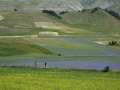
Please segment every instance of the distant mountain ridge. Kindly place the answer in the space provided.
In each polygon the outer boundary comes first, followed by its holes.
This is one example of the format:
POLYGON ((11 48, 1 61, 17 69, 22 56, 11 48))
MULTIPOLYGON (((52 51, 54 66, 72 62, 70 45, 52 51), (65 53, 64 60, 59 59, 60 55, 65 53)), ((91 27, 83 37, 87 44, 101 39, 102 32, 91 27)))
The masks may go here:
POLYGON ((120 12, 120 3, 119 5, 120 1, 118 0, 0 0, 0 7, 1 11, 3 9, 7 10, 5 9, 10 9, 17 8, 23 10, 33 11, 38 10, 36 11, 41 10, 47 10, 62 11, 80 11, 84 9, 88 9, 98 7, 105 9, 106 8, 111 9, 117 12, 120 12))
MULTIPOLYGON (((30 11, 30 12, 34 11, 38 11, 38 12, 47 10, 49 11, 58 12, 56 15, 57 16, 58 13, 71 12, 75 11, 79 11, 83 12, 81 11, 91 10, 91 12, 95 12, 97 10, 101 9, 118 19, 120 20, 120 3, 119 5, 120 1, 118 0, 0 0, 0 10, 7 10, 22 11, 26 11, 24 12, 30 11)), ((60 18, 59 15, 58 17, 60 18)), ((55 15, 55 13, 53 14, 55 15)))

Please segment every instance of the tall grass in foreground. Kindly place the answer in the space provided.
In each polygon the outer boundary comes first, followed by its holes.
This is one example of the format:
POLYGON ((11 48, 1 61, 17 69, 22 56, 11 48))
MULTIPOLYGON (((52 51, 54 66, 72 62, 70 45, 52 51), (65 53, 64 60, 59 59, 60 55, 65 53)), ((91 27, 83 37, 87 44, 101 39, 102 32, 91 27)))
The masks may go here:
POLYGON ((73 70, 69 70, 51 69, 40 69, 22 68, 0 68, 0 90, 120 90, 120 73, 111 73, 113 72, 105 73, 93 71, 85 71, 73 70))

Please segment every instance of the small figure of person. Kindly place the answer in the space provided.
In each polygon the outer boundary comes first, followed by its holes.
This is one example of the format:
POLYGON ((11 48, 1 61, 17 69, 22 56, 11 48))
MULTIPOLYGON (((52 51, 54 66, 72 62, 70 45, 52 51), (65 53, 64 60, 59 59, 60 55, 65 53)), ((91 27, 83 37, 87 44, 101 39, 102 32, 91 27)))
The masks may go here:
POLYGON ((46 69, 47 66, 47 62, 44 63, 46 69))

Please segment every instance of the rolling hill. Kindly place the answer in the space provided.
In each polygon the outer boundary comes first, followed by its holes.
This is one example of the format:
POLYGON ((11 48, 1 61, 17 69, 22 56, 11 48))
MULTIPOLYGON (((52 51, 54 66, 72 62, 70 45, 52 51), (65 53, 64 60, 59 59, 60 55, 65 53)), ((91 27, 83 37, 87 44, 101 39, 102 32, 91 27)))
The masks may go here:
POLYGON ((83 29, 92 31, 97 32, 102 32, 102 34, 113 33, 118 33, 120 32, 119 27, 120 29, 120 20, 115 16, 114 16, 110 13, 103 9, 97 8, 93 8, 95 9, 84 9, 83 11, 79 12, 72 12, 66 13, 62 15, 61 16, 65 22, 73 26, 78 27, 83 29))
POLYGON ((39 32, 46 31, 54 31, 59 33, 60 34, 72 34, 72 35, 81 33, 88 34, 94 33, 109 34, 119 34, 120 32, 119 27, 120 29, 120 20, 110 12, 106 11, 106 9, 102 9, 97 7, 98 8, 89 9, 85 9, 81 11, 73 11, 69 12, 69 11, 58 13, 54 12, 56 11, 46 10, 47 11, 42 10, 41 12, 33 12, 35 13, 28 12, 10 11, 0 11, 0 31, 0 35, 36 35, 37 33, 37 36, 39 32))
MULTIPOLYGON (((56 53, 61 53, 68 52, 64 55, 68 55, 71 50, 74 53, 72 49, 76 51, 80 52, 81 48, 76 50, 74 49, 78 46, 73 44, 75 43, 74 42, 66 43, 66 42, 69 40, 64 38, 63 41, 59 40, 63 38, 64 37, 60 38, 59 37, 54 40, 53 39, 53 44, 50 45, 51 41, 51 37, 49 40, 49 37, 44 37, 46 43, 42 42, 41 43, 42 39, 39 39, 40 34, 45 32, 50 33, 52 32, 57 33, 58 37, 59 35, 70 36, 82 36, 86 37, 91 36, 97 41, 97 39, 102 37, 105 41, 109 39, 107 38, 112 38, 112 36, 117 37, 115 36, 120 36, 120 22, 119 11, 120 6, 117 0, 68 0, 37 0, 0 0, 0 41, 7 36, 13 36, 9 43, 6 42, 1 44, 0 49, 1 47, 1 55, 4 54, 9 56, 10 53, 7 54, 5 50, 13 50, 13 54, 17 53, 16 52, 20 55, 25 54, 32 53, 31 50, 34 50, 33 54, 34 53, 40 53, 45 54, 48 52, 47 54, 56 53), (23 49, 22 53, 19 53, 24 44, 24 43, 19 43, 21 44, 19 47, 18 43, 14 42, 12 47, 11 40, 17 40, 16 36, 20 37, 19 36, 25 39, 34 45, 38 44, 40 46, 32 46, 25 43, 25 47, 30 47, 26 50, 23 49), (38 37, 33 38, 30 36, 34 35, 38 37), (3 47, 5 43, 7 46, 3 47), (46 51, 47 52, 43 52, 40 50, 46 51), (9 45, 11 47, 6 47, 9 45), (65 42, 65 43, 64 45, 63 42, 65 42), (39 47, 39 50, 37 50, 38 48, 39 47), (56 50, 55 48, 56 45, 56 50)), ((88 48, 91 44, 92 50, 91 50, 92 52, 95 47, 93 41, 85 43, 86 47, 81 50, 88 52, 88 48)))

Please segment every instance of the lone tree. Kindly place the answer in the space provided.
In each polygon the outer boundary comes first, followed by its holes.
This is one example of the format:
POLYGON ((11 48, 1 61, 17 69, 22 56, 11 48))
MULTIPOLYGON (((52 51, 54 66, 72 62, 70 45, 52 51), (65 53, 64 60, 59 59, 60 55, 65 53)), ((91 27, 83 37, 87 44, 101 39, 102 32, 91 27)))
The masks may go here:
POLYGON ((104 72, 109 72, 110 71, 110 67, 109 66, 105 66, 107 67, 103 67, 105 68, 101 71, 104 72))
POLYGON ((60 54, 59 52, 58 56, 62 56, 61 52, 60 54))
POLYGON ((15 8, 14 11, 17 12, 19 10, 15 8))

